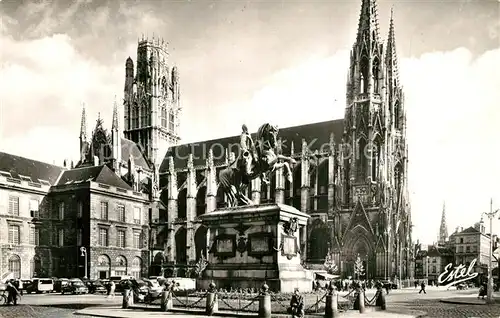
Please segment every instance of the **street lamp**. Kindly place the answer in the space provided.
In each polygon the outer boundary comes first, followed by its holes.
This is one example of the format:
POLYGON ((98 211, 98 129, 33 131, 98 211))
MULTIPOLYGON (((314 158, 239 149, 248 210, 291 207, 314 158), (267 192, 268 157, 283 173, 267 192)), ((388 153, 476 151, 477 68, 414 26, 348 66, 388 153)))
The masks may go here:
POLYGON ((87 252, 85 247, 81 247, 80 249, 81 253, 82 254, 80 255, 85 257, 84 262, 84 277, 82 278, 86 279, 87 277, 87 252))
POLYGON ((492 227, 493 219, 499 211, 500 209, 493 211, 493 202, 491 198, 490 203, 490 212, 483 212, 483 215, 485 215, 489 218, 490 224, 490 229, 489 231, 490 235, 489 250, 488 271, 488 277, 487 298, 487 302, 490 303, 492 302, 493 283, 492 274, 492 255, 493 253, 492 248, 493 234, 492 227))
POLYGON ((426 256, 426 272, 427 286, 429 283, 429 256, 426 256))

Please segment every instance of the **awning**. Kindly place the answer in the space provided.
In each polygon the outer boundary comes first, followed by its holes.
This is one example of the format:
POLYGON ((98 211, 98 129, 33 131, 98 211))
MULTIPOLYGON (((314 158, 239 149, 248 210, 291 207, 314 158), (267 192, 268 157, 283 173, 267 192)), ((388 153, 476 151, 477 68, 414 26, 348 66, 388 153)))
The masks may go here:
POLYGON ((333 275, 325 273, 316 273, 316 277, 317 279, 330 280, 337 278, 341 277, 339 276, 341 275, 333 275))

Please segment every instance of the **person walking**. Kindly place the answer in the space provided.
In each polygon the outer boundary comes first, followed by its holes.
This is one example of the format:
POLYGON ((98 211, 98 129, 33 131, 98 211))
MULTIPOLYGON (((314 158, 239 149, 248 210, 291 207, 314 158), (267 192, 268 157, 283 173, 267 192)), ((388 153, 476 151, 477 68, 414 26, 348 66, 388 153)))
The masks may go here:
POLYGON ((416 279, 414 282, 415 290, 418 286, 418 282, 416 279))
POLYGON ((13 305, 17 305, 17 298, 19 294, 19 292, 15 286, 10 282, 7 283, 6 291, 8 292, 7 305, 9 305, 12 301, 13 305))
POLYGON ((304 297, 299 294, 299 290, 296 288, 293 295, 292 296, 290 303, 289 312, 292 316, 292 318, 300 318, 304 317, 305 314, 304 309, 304 297))
POLYGON ((108 298, 114 298, 115 296, 115 290, 116 286, 113 280, 112 282, 111 280, 110 284, 108 298))
POLYGON ((425 291, 426 285, 424 281, 422 281, 421 286, 421 290, 420 288, 419 295, 423 290, 424 294, 426 294, 426 289, 425 291))

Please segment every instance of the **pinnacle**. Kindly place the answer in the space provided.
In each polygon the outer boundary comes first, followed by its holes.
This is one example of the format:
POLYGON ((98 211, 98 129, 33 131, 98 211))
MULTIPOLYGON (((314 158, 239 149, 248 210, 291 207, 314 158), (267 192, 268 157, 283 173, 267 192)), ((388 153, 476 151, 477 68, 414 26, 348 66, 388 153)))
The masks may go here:
POLYGON ((81 123, 81 127, 80 136, 86 139, 87 135, 87 129, 86 116, 85 103, 82 103, 82 112, 81 123))
POLYGON ((114 101, 113 114, 112 125, 112 129, 114 130, 118 130, 118 111, 116 99, 116 95, 115 94, 114 101))

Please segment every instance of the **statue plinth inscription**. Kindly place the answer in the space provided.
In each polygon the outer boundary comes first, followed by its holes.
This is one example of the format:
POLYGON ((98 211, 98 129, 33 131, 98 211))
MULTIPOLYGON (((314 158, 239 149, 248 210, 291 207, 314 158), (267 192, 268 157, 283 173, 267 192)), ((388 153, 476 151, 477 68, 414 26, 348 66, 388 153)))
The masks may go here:
POLYGON ((308 215, 290 206, 278 204, 262 204, 264 205, 243 206, 220 209, 200 216, 203 225, 207 227, 210 234, 208 243, 212 246, 208 256, 208 265, 201 279, 197 279, 197 288, 204 289, 213 281, 218 287, 227 289, 234 288, 258 288, 265 282, 275 291, 293 292, 296 287, 305 292, 312 289, 312 273, 306 270, 301 266, 299 256, 299 230, 307 225, 308 215))

